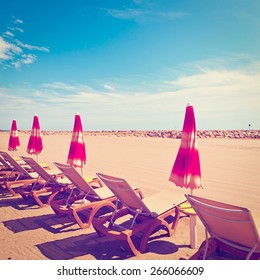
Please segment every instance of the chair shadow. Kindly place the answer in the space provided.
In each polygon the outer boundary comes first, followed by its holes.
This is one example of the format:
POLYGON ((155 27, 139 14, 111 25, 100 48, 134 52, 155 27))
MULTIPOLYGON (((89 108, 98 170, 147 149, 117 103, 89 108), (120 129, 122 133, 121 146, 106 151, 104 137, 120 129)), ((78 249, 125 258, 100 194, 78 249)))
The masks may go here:
POLYGON ((0 190, 1 207, 8 207, 10 206, 18 210, 23 210, 35 208, 40 208, 33 199, 23 199, 20 195, 14 196, 8 192, 4 190, 0 190))
POLYGON ((8 192, 1 188, 0 189, 0 199, 3 199, 12 197, 12 195, 8 192))
MULTIPOLYGON (((2 188, 1 187, 0 192, 1 206, 5 207, 9 207, 10 206, 18 210, 23 210, 37 208, 37 209, 41 208, 37 203, 32 197, 24 199, 19 195, 15 196, 15 197, 6 190, 2 188)), ((43 204, 47 204, 48 199, 49 197, 49 193, 44 194, 43 192, 43 194, 39 196, 43 204)), ((56 195, 58 199, 60 196, 61 198, 65 195, 62 193, 56 195)))
POLYGON ((78 230, 80 230, 79 226, 73 220, 68 217, 60 218, 58 217, 54 214, 46 214, 46 215, 30 217, 6 221, 3 222, 4 226, 10 230, 15 233, 42 228, 54 234, 66 232, 72 232, 78 230))
MULTIPOLYGON (((16 196, 15 197, 8 193, 0 193, 1 205, 3 207, 8 207, 10 206, 18 210, 36 209, 40 209, 42 207, 37 204, 37 202, 32 197, 24 199, 20 195, 16 196)), ((48 195, 44 195, 44 194, 40 196, 42 203, 47 205, 48 197, 48 195)))
POLYGON ((16 197, 10 198, 8 196, 8 199, 2 199, 1 202, 1 207, 11 207, 17 210, 37 209, 41 208, 40 207, 40 206, 33 202, 35 201, 31 200, 24 200, 24 199, 20 197, 16 197))
MULTIPOLYGON (((43 255, 49 259, 54 260, 69 260, 82 257, 86 255, 91 255, 93 259, 100 260, 123 260, 135 257, 124 241, 116 240, 112 240, 106 237, 100 237, 95 233, 91 233, 89 234, 83 234, 78 236, 70 237, 65 239, 48 242, 41 244, 36 245, 43 255)), ((158 254, 172 254, 178 251, 179 248, 180 247, 168 241, 161 240, 159 241, 154 241, 149 243, 147 247, 146 253, 150 252, 158 254)))

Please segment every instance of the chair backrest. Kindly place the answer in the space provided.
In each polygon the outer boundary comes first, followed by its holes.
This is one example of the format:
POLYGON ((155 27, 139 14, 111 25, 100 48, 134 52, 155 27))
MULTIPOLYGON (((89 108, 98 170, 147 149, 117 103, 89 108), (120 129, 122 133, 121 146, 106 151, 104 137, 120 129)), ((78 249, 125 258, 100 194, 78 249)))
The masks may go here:
POLYGON ((7 160, 6 162, 2 156, 0 156, 0 161, 2 165, 8 169, 10 169, 11 171, 12 167, 8 164, 7 160))
POLYGON ((55 166, 61 170, 61 171, 73 184, 75 186, 79 189, 85 193, 88 193, 95 196, 99 197, 99 196, 92 187, 78 172, 75 168, 68 164, 65 164, 54 162, 55 166))
POLYGON ((22 159, 42 178, 47 182, 50 184, 58 184, 57 180, 50 174, 40 165, 34 159, 30 157, 21 156, 21 160, 22 159))
POLYGON ((146 213, 150 214, 151 212, 142 200, 125 180, 120 178, 115 177, 99 173, 97 173, 97 175, 104 183, 115 195, 125 206, 131 209, 136 212, 145 213, 146 213))
POLYGON ((186 195, 187 199, 199 217, 209 234, 213 237, 235 248, 240 249, 246 251, 250 251, 253 247, 258 253, 260 250, 260 241, 258 232, 252 216, 248 209, 211 200, 203 198, 190 195, 186 195))
POLYGON ((1 151, 0 154, 3 158, 6 161, 11 164, 14 168, 14 170, 19 172, 23 175, 29 177, 27 178, 31 178, 30 174, 14 159, 6 152, 1 151))

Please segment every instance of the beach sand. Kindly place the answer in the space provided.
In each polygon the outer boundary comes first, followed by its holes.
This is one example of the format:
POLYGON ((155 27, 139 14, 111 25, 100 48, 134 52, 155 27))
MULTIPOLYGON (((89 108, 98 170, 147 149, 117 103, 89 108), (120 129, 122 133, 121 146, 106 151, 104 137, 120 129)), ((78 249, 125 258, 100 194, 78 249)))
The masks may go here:
MULTIPOLYGON (((65 260, 78 259, 98 260, 105 259, 124 259, 141 260, 158 259, 177 260, 182 257, 187 258, 197 251, 189 247, 189 219, 185 217, 180 220, 176 233, 170 237, 164 237, 150 241, 146 252, 137 256, 133 255, 123 243, 104 237, 99 237, 92 228, 82 230, 70 219, 57 217, 50 207, 40 208, 29 201, 25 201, 19 197, 10 197, 0 190, 0 259, 32 260, 45 259, 61 259, 65 260)), ((173 197, 176 193, 189 193, 191 191, 177 187, 168 180, 180 143, 180 139, 154 138, 139 137, 93 136, 85 135, 88 165, 84 167, 84 175, 93 176, 98 172, 112 175, 126 179, 130 185, 140 187, 146 197, 161 190, 171 189, 173 197)), ((260 230, 260 160, 260 141, 252 139, 198 139, 204 188, 193 191, 196 195, 249 208, 252 213, 260 230)), ((44 149, 38 160, 52 166, 54 161, 66 163, 72 133, 65 133, 42 134, 44 149)), ((23 155, 28 156, 26 149, 29 138, 29 133, 21 132, 19 135, 21 146, 15 153, 16 157, 23 155)), ((0 150, 7 151, 9 132, 0 132, 0 150)), ((199 220, 197 221, 198 241, 198 247, 205 238, 204 230, 199 220)))

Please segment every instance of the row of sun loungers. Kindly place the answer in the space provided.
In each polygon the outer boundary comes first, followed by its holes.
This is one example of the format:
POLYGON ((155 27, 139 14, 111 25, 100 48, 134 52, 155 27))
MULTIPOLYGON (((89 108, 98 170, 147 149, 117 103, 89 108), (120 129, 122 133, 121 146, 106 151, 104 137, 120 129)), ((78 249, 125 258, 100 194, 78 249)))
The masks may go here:
POLYGON ((206 233, 206 239, 194 255, 189 259, 213 259, 220 258, 227 253, 238 259, 260 259, 260 238, 252 216, 248 209, 189 195, 178 197, 172 190, 159 192, 149 197, 144 197, 142 191, 138 188, 132 188, 125 179, 115 177, 97 172, 97 177, 86 180, 71 165, 54 162, 57 169, 45 168, 30 157, 21 157, 21 161, 14 160, 8 153, 0 152, 0 187, 14 196, 20 195, 25 199, 32 199, 41 207, 50 206, 58 217, 72 216, 82 229, 92 226, 100 236, 107 236, 119 240, 124 240, 129 246, 134 255, 145 252, 150 236, 159 230, 165 231, 168 236, 173 235, 177 229, 180 216, 179 206, 184 202, 189 202, 204 225, 206 233), (139 242, 135 242, 134 237, 138 237, 139 242), (81 215, 84 211, 88 215, 81 215))

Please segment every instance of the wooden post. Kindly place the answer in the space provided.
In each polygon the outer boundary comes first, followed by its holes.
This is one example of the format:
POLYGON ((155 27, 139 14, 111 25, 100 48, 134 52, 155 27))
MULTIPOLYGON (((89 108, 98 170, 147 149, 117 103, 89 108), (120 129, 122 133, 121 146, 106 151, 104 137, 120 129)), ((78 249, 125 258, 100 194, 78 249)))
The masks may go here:
POLYGON ((196 218, 196 214, 191 214, 189 218, 190 218, 190 245, 192 249, 196 249, 197 247, 197 227, 196 218))

